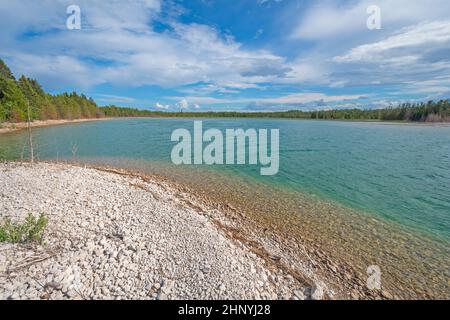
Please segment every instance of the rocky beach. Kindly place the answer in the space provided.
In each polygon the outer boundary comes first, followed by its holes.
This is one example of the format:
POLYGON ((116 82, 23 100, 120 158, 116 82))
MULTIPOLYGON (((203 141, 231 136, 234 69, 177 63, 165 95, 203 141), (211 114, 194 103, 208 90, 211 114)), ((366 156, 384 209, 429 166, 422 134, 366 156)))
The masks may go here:
MULTIPOLYGON (((30 128, 37 128, 53 126, 71 124, 83 123, 88 122, 104 120, 109 120, 109 118, 93 118, 89 119, 78 119, 68 120, 64 119, 54 120, 35 120, 30 123, 30 128)), ((0 122, 0 134, 10 133, 21 130, 27 129, 29 123, 25 122, 13 123, 4 122, 0 122)))
POLYGON ((208 204, 182 189, 156 177, 141 177, 117 170, 88 168, 62 164, 41 163, 35 164, 6 163, 0 165, 0 219, 10 218, 14 221, 22 221, 28 213, 36 214, 45 213, 49 220, 44 236, 43 245, 0 243, 0 299, 296 299, 321 299, 332 298, 334 293, 312 272, 299 266, 295 270, 277 249, 276 240, 259 243, 237 236, 240 222, 226 211, 208 204))

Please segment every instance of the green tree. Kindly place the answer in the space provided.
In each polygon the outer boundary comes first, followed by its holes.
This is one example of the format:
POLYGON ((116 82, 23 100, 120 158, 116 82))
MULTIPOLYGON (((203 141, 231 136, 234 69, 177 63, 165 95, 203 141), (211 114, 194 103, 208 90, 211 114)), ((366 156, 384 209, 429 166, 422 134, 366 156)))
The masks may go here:
POLYGON ((11 80, 15 80, 14 76, 9 68, 1 58, 0 61, 0 78, 11 80))
POLYGON ((26 98, 20 88, 14 80, 4 79, 0 79, 0 85, 1 97, 0 102, 1 106, 0 115, 4 120, 12 122, 21 122, 26 120, 27 110, 26 98))

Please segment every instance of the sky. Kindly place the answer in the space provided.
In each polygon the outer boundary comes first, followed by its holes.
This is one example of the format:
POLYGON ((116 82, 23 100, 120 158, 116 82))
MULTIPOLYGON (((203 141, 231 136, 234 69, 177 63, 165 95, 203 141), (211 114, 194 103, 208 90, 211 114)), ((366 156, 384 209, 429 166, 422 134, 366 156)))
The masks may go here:
POLYGON ((16 76, 24 74, 39 81, 48 92, 55 93, 76 91, 93 97, 99 105, 115 105, 165 111, 249 111, 318 110, 356 108, 380 108, 402 103, 450 98, 450 2, 446 0, 314 0, 115 0, 105 1, 83 0, 0 0, 0 58, 6 61, 16 76), (71 4, 80 7, 81 29, 67 29, 67 20, 73 13, 66 10, 71 4), (368 28, 367 21, 374 21, 372 6, 379 8, 380 28, 368 28))

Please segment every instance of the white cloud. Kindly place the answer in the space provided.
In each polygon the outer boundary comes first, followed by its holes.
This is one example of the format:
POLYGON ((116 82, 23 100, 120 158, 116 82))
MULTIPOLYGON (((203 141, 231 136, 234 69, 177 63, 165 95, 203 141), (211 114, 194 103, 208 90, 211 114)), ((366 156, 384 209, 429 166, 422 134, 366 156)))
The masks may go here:
POLYGON ((403 88, 394 94, 400 95, 407 94, 415 93, 413 94, 422 93, 429 94, 428 99, 434 99, 432 98, 438 99, 443 98, 443 95, 447 95, 447 99, 450 92, 450 78, 450 75, 440 76, 432 79, 421 81, 413 81, 407 82, 403 88))
MULTIPOLYGON (((363 99, 367 99, 368 95, 327 95, 323 93, 294 93, 296 94, 291 94, 273 98, 230 98, 230 99, 210 97, 200 96, 188 96, 183 98, 178 104, 179 106, 183 100, 183 105, 198 104, 212 105, 225 104, 251 104, 249 103, 264 105, 294 105, 318 102, 323 102, 327 103, 332 102, 339 102, 363 99)), ((169 99, 181 99, 180 97, 169 97, 169 99)))
POLYGON ((228 88, 239 89, 259 89, 262 87, 258 85, 253 83, 224 83, 223 86, 228 88))
POLYGON ((136 99, 131 97, 121 96, 105 94, 99 94, 97 100, 109 103, 131 103, 136 102, 136 99))
POLYGON ((160 104, 158 101, 155 106, 155 108, 162 110, 168 110, 170 107, 170 105, 166 105, 160 104))
POLYGON ((419 57, 411 55, 409 52, 401 51, 403 61, 398 61, 393 58, 392 50, 409 49, 420 49, 419 53, 426 53, 428 49, 445 44, 448 47, 450 43, 450 20, 448 21, 440 21, 424 23, 403 29, 397 34, 375 43, 362 45, 352 49, 346 55, 335 57, 334 60, 338 62, 343 62, 366 61, 373 62, 380 59, 393 59, 393 62, 403 62, 409 64, 417 61, 419 57))
POLYGON ((300 93, 296 94, 292 94, 277 98, 267 99, 260 99, 256 100, 257 103, 272 104, 284 104, 289 105, 302 104, 316 102, 337 102, 354 100, 367 98, 367 95, 335 95, 329 96, 325 94, 321 93, 300 93))
POLYGON ((291 34, 292 38, 311 39, 344 39, 356 34, 367 33, 377 34, 375 32, 369 31, 366 26, 366 21, 369 16, 366 11, 369 6, 376 5, 381 8, 382 28, 390 31, 401 28, 406 25, 416 24, 423 21, 430 20, 443 19, 447 18, 450 13, 450 7, 447 0, 434 0, 431 4, 429 0, 361 0, 349 2, 339 2, 333 1, 321 0, 316 2, 304 15, 300 15, 299 21, 291 34))
MULTIPOLYGON (((171 106, 175 106, 178 101, 185 99, 189 106, 237 103, 253 103, 255 99, 229 99, 247 89, 270 89, 278 85, 300 86, 313 84, 334 87, 412 83, 437 79, 450 72, 448 49, 450 7, 447 0, 434 0, 432 5, 427 0, 356 0, 348 2, 316 1, 304 13, 288 10, 296 19, 290 39, 282 44, 289 48, 301 48, 298 54, 285 53, 286 57, 279 53, 286 50, 281 47, 271 48, 272 42, 262 50, 243 45, 214 27, 198 24, 177 22, 175 17, 183 11, 178 6, 175 14, 162 12, 167 4, 154 0, 76 1, 82 12, 82 30, 70 31, 65 28, 66 7, 73 2, 68 0, 51 1, 18 0, 14 1, 0 1, 0 54, 17 74, 25 74, 38 79, 50 90, 66 87, 87 88, 103 84, 131 87, 153 85, 180 89, 171 106), (382 30, 370 31, 366 29, 367 7, 374 3, 382 8, 382 30), (162 31, 153 27, 156 19, 170 27, 162 31)), ((295 104, 353 98, 357 96, 329 96, 318 93, 303 93, 274 98, 260 99, 255 102, 264 104, 295 104)), ((448 84, 432 84, 421 87, 429 92, 442 92, 448 84)), ((271 1, 259 1, 267 6, 271 1)), ((268 36, 270 30, 262 25, 268 36)), ((158 103, 159 107, 168 107, 158 103)))
POLYGON ((450 43, 450 20, 426 22, 406 27, 378 41, 357 46, 338 56, 331 59, 335 63, 330 74, 335 83, 341 86, 368 85, 400 85, 407 89, 410 82, 418 83, 422 88, 409 93, 433 93, 439 87, 440 92, 448 84, 442 83, 438 85, 431 86, 426 83, 450 74, 450 57, 449 53, 450 43))
POLYGON ((223 35, 213 27, 197 24, 183 24, 170 20, 166 22, 171 25, 173 31, 155 32, 152 26, 152 19, 158 14, 160 7, 159 1, 122 1, 100 2, 79 1, 82 17, 82 29, 74 31, 65 29, 65 1, 54 3, 19 0, 9 7, 2 2, 2 19, 0 19, 0 53, 15 70, 43 80, 44 84, 51 89, 66 85, 88 86, 106 83, 132 87, 148 85, 159 85, 165 87, 173 87, 201 82, 218 83, 231 82, 253 84, 283 77, 288 70, 284 59, 265 50, 245 50, 233 38, 223 35), (34 63, 23 63, 23 59, 17 57, 27 51, 28 60, 42 60, 44 65, 50 66, 53 61, 71 59, 73 63, 67 63, 66 68, 58 67, 66 76, 55 77, 58 68, 43 68, 34 63), (21 38, 21 33, 30 31, 39 33, 34 37, 21 38), (25 18, 12 19, 16 12, 25 12, 25 18), (30 10, 36 14, 29 16, 30 10))
POLYGON ((290 17, 296 21, 288 39, 300 46, 306 41, 310 47, 289 65, 292 71, 283 79, 284 83, 294 83, 299 80, 303 83, 319 84, 334 88, 341 87, 370 86, 400 86, 411 81, 426 81, 450 73, 450 58, 448 54, 449 42, 448 18, 450 14, 450 6, 447 0, 436 0, 432 2, 425 0, 371 0, 339 1, 317 0, 303 14, 299 11, 294 18, 294 9, 288 11, 291 16, 283 16, 286 21, 290 17), (381 8, 382 30, 369 30, 366 25, 368 15, 366 11, 370 5, 377 5, 381 8), (291 75, 293 80, 289 82, 291 75))
POLYGON ((37 79, 42 83, 51 83, 53 88, 59 88, 62 84, 71 86, 75 86, 84 89, 103 83, 104 79, 101 74, 93 75, 100 71, 94 66, 90 66, 75 57, 64 55, 53 56, 51 55, 36 55, 18 52, 10 52, 8 49, 6 56, 10 56, 8 62, 12 62, 12 68, 17 75, 25 74, 37 79))
POLYGON ((204 104, 209 105, 227 103, 233 100, 212 97, 202 96, 188 96, 183 98, 181 97, 167 97, 167 99, 185 101, 189 104, 197 104, 201 105, 204 104))
POLYGON ((189 106, 189 104, 187 100, 185 99, 180 100, 177 104, 177 108, 178 107, 181 109, 187 109, 189 106))
POLYGON ((274 3, 278 3, 284 1, 282 0, 257 0, 257 3, 260 5, 266 5, 270 6, 270 4, 274 3))

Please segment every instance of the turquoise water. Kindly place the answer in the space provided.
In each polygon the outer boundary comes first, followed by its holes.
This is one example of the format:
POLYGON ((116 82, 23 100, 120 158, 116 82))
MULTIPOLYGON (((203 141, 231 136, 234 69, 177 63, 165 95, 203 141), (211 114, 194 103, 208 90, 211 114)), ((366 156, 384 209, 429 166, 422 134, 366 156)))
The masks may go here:
MULTIPOLYGON (((372 214, 447 241, 450 241, 450 126, 440 125, 433 126, 425 125, 313 121, 249 119, 203 119, 204 129, 217 128, 225 132, 226 128, 243 128, 268 129, 275 128, 280 130, 280 169, 278 175, 270 177, 259 176, 260 166, 215 166, 206 170, 216 170, 260 183, 318 196, 372 214)), ((193 119, 123 119, 34 129, 34 137, 38 158, 43 159, 67 159, 112 158, 117 157, 169 164, 171 149, 176 144, 170 141, 172 130, 179 128, 193 129, 193 119)), ((19 158, 26 145, 26 132, 0 135, 0 149, 10 157, 19 158)))

